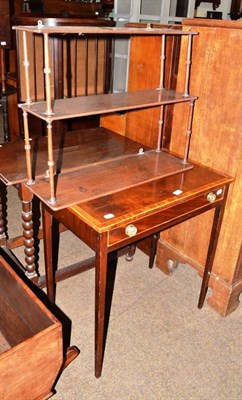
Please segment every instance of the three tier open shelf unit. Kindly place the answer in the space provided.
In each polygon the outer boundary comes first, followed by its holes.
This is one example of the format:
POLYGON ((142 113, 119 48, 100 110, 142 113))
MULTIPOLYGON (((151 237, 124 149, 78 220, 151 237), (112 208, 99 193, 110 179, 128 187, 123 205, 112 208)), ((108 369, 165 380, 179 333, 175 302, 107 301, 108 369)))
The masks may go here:
POLYGON ((121 190, 133 187, 145 182, 154 181, 163 177, 183 172, 193 167, 188 161, 194 105, 197 97, 189 94, 189 87, 192 47, 192 40, 196 32, 187 31, 169 28, 151 28, 107 27, 60 26, 54 27, 44 26, 40 20, 37 26, 17 26, 13 28, 22 36, 23 46, 23 67, 25 75, 26 95, 25 103, 19 105, 23 111, 27 175, 26 183, 42 201, 56 210, 121 190), (159 87, 120 93, 113 93, 58 99, 54 99, 51 90, 51 75, 49 43, 52 35, 68 35, 102 37, 109 37, 113 39, 121 37, 130 37, 139 35, 148 36, 161 36, 161 43, 160 82, 159 87), (79 166, 72 167, 57 174, 53 153, 53 132, 52 125, 53 121, 92 115, 102 115, 119 112, 128 112, 132 110, 146 109, 150 107, 158 107, 160 111, 158 125, 157 145, 154 149, 146 148, 137 142, 137 149, 134 153, 105 158, 91 163, 82 159, 79 166), (163 150, 162 145, 163 116, 165 106, 182 102, 188 103, 189 113, 186 134, 186 140, 183 157, 179 158, 163 150), (187 52, 184 79, 184 89, 182 93, 166 89, 164 83, 166 63, 166 38, 171 35, 182 36, 182 40, 186 40, 187 52), (36 178, 34 172, 28 123, 29 113, 46 122, 48 146, 48 159, 47 172, 44 177, 36 178), (28 52, 31 41, 28 37, 32 35, 43 35, 44 51, 45 101, 34 102, 30 94, 30 62, 28 52))

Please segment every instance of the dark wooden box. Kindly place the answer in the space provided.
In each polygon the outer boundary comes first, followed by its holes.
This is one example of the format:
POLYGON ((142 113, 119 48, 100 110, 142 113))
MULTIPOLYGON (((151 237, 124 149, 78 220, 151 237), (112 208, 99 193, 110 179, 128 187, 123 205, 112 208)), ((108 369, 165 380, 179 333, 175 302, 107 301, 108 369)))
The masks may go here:
POLYGON ((62 328, 61 324, 48 310, 32 291, 5 261, 1 256, 0 259, 0 399, 8 400, 19 399, 33 400, 36 399, 48 399, 53 393, 52 388, 62 365, 63 359, 62 328))

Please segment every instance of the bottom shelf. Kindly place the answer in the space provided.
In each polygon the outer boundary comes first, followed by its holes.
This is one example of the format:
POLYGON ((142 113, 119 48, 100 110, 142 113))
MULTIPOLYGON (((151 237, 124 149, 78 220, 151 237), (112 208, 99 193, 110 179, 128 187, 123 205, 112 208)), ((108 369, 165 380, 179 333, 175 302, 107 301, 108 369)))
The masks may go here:
POLYGON ((82 166, 77 170, 63 173, 55 177, 55 193, 56 201, 53 205, 49 203, 50 197, 50 189, 49 180, 44 178, 36 181, 34 185, 29 186, 29 189, 40 199, 54 210, 59 210, 63 208, 69 207, 75 204, 88 201, 98 197, 117 192, 134 187, 140 184, 187 171, 194 167, 190 164, 182 165, 182 160, 165 152, 158 152, 154 150, 149 150, 141 153, 120 156, 114 159, 92 164, 82 166))

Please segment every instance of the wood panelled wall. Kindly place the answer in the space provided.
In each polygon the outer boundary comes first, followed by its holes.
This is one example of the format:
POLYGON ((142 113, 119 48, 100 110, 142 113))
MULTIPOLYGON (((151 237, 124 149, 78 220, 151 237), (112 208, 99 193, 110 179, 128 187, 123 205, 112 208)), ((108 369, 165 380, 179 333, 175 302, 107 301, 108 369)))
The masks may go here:
MULTIPOLYGON (((195 108, 192 138, 190 152, 190 159, 232 176, 236 179, 230 188, 229 195, 211 279, 212 295, 207 302, 222 315, 227 315, 238 306, 239 296, 242 290, 242 267, 241 263, 242 213, 241 197, 242 189, 242 115, 241 111, 242 99, 242 23, 238 21, 216 21, 192 19, 184 21, 184 29, 191 29, 200 33, 194 39, 191 83, 190 88, 191 93, 200 96, 195 108)), ((187 261, 201 272, 205 260, 211 225, 212 211, 195 218, 165 232, 158 246, 158 266, 167 272, 167 263, 168 259, 187 261)), ((182 104, 174 108, 173 121, 173 130, 186 125, 187 121, 186 111, 182 104)), ((183 147, 183 138, 177 136, 173 132, 170 150, 179 153, 183 147)), ((181 82, 178 80, 178 90, 181 82)))

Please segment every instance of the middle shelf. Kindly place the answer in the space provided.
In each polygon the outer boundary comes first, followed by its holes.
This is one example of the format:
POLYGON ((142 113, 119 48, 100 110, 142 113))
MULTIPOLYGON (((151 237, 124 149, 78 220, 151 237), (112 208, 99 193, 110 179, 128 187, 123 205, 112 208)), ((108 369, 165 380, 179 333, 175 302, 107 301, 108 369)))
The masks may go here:
MULTIPOLYGON (((55 176, 55 192, 56 200, 52 207, 53 210, 57 210, 71 206, 75 204, 88 201, 103 196, 121 191, 125 189, 129 189, 144 183, 154 181, 161 178, 184 172, 194 167, 190 163, 183 164, 181 159, 172 155, 162 151, 150 150, 145 151, 142 150, 135 154, 129 154, 95 163, 82 166, 73 171, 65 172, 55 176)), ((49 190, 49 178, 43 178, 35 181, 34 185, 29 186, 30 191, 48 205, 50 205, 49 190)))
POLYGON ((99 95, 75 97, 62 99, 56 99, 52 101, 51 111, 48 113, 46 106, 46 101, 36 102, 29 104, 20 104, 20 108, 40 118, 45 121, 50 121, 94 115, 121 111, 125 111, 157 106, 186 102, 197 99, 197 97, 189 95, 185 96, 181 93, 171 90, 157 88, 155 89, 150 89, 133 91, 120 93, 102 94, 99 95))

